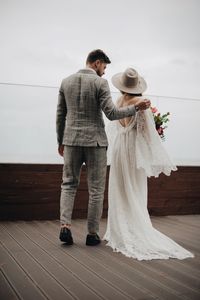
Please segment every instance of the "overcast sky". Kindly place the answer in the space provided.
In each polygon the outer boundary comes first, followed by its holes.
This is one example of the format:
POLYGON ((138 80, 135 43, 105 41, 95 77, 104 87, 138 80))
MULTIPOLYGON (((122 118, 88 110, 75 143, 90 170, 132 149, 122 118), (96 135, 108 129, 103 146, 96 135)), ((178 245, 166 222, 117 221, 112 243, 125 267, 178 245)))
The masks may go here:
MULTIPOLYGON (((200 99, 200 20, 199 16, 200 8, 200 1, 196 0, 103 0, 99 1, 94 0, 0 0, 0 30, 1 36, 0 59, 0 82, 8 82, 58 86, 63 78, 83 67, 88 52, 97 48, 103 49, 111 59, 112 64, 108 66, 105 78, 110 79, 113 74, 124 70, 129 66, 135 67, 147 81, 148 85, 147 93, 157 95, 196 98, 200 99)), ((110 84, 112 92, 117 90, 110 84)))
MULTIPOLYGON (((107 67, 105 78, 109 80, 111 91, 116 91, 110 80, 113 74, 122 71, 131 66, 137 69, 146 80, 148 85, 147 95, 165 96, 167 98, 150 97, 152 104, 157 106, 160 112, 170 111, 170 123, 166 133, 167 138, 165 144, 176 163, 187 164, 200 164, 200 143, 196 136, 196 128, 200 128, 199 117, 200 101, 184 101, 180 98, 196 98, 200 100, 200 20, 199 16, 200 8, 200 0, 100 0, 0 0, 0 33, 1 37, 0 58, 0 82, 53 86, 59 86, 62 79, 84 67, 88 52, 97 48, 103 49, 111 59, 112 64, 107 67), (169 99, 169 95, 180 99, 169 99)), ((55 118, 58 89, 17 86, 9 86, 0 84, 0 140, 2 141, 0 149, 0 162, 33 162, 48 163, 63 162, 57 153, 55 126, 55 118)))

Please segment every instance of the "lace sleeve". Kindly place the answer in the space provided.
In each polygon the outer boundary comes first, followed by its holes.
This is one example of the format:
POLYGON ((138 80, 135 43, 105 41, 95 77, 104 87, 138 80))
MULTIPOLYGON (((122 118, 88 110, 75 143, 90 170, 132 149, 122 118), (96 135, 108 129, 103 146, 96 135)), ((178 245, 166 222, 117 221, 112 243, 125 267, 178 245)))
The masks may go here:
POLYGON ((137 116, 137 125, 136 148, 136 165, 138 169, 140 168, 144 169, 148 177, 153 176, 158 177, 160 173, 164 173, 164 174, 169 176, 171 172, 177 170, 176 166, 174 164, 170 158, 162 143, 161 139, 156 131, 155 126, 154 120, 152 114, 150 110, 140 111, 137 116))

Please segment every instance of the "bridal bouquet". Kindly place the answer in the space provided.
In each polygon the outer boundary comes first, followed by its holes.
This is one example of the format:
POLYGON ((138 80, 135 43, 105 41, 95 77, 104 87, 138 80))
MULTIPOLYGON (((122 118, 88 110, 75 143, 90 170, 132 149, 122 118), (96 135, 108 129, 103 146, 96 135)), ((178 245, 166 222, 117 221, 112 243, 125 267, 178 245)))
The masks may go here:
POLYGON ((168 116, 171 114, 168 112, 162 115, 159 113, 156 107, 151 107, 151 109, 154 119, 156 129, 158 133, 162 140, 165 140, 164 130, 168 127, 167 126, 163 126, 163 124, 165 124, 169 121, 168 116))

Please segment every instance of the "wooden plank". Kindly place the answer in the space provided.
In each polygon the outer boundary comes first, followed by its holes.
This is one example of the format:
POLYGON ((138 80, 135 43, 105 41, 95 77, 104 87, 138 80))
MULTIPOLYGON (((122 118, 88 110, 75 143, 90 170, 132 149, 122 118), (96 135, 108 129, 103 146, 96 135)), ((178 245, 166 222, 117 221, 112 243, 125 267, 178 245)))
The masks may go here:
POLYGON ((12 287, 2 269, 0 269, 0 299, 5 300, 18 300, 20 299, 18 295, 16 294, 14 289, 12 287))
MULTIPOLYGON (((177 291, 182 295, 183 291, 185 291, 184 295, 189 294, 195 296, 199 296, 199 275, 198 277, 199 272, 187 273, 185 274, 185 268, 178 268, 178 272, 173 266, 179 260, 175 260, 171 259, 166 261, 164 260, 157 260, 150 262, 138 262, 137 260, 126 258, 129 266, 131 262, 134 269, 134 272, 136 272, 137 268, 144 271, 144 265, 151 265, 157 269, 155 270, 160 270, 160 275, 159 273, 155 275, 152 271, 149 273, 150 279, 155 278, 159 284, 162 277, 165 286, 166 283, 168 287, 173 288, 177 291), (168 277, 168 272, 164 272, 163 264, 168 267, 175 272, 173 277, 172 271, 168 277), (180 281, 179 279, 180 274, 180 281), (141 265, 141 267, 138 266, 141 265)), ((113 267, 116 267, 116 263, 112 262, 112 256, 108 257, 108 253, 103 253, 102 250, 105 252, 107 248, 99 248, 96 250, 95 255, 96 259, 98 259, 97 252, 102 252, 102 256, 108 258, 107 264, 111 263, 113 267)), ((76 236, 79 235, 81 231, 77 228, 77 221, 76 223, 76 231, 75 229, 76 236)), ((122 255, 117 253, 117 255, 120 260, 125 257, 122 255)), ((127 265, 125 269, 125 274, 128 274, 127 265)), ((147 270, 145 270, 145 274, 148 274, 147 270)), ((162 290, 165 291, 164 287, 162 290)), ((80 237, 83 238, 83 235, 80 237)), ((122 266, 119 267, 122 269, 122 266)), ((146 287, 146 282, 145 285, 146 287)))
MULTIPOLYGON (((106 268, 108 273, 113 272, 111 273, 116 274, 128 282, 124 285, 124 289, 127 290, 126 284, 127 285, 131 283, 135 285, 141 292, 145 292, 149 295, 152 295, 154 297, 159 297, 159 299, 169 299, 169 297, 172 299, 185 299, 177 293, 176 289, 172 289, 171 287, 164 284, 160 283, 160 276, 157 277, 157 280, 152 279, 152 276, 150 277, 145 274, 141 272, 136 270, 135 265, 130 270, 127 266, 123 268, 119 261, 121 261, 121 255, 117 253, 118 259, 112 262, 113 252, 111 251, 111 257, 109 254, 109 250, 103 243, 102 247, 92 248, 87 249, 81 248, 81 258, 83 254, 87 256, 86 262, 88 263, 94 253, 93 261, 93 265, 96 265, 98 263, 106 268), (103 250, 102 256, 99 259, 99 253, 103 250)), ((77 225, 77 222, 75 222, 78 228, 74 231, 77 233, 75 234, 77 247, 73 246, 73 250, 72 255, 78 257, 80 256, 79 249, 79 243, 84 243, 85 235, 80 233, 82 230, 79 229, 82 228, 82 221, 81 226, 77 225), (79 234, 81 236, 79 239, 79 234)), ((47 235, 51 236, 51 241, 54 242, 56 237, 56 233, 57 225, 52 222, 47 222, 47 231, 50 231, 47 235)), ((43 230, 41 227, 40 229, 42 232, 43 230)), ((190 298, 185 298, 186 299, 190 298)))
MULTIPOLYGON (((55 221, 15 222, 5 222, 0 223, 0 237, 3 242, 3 247, 6 248, 6 255, 10 255, 20 269, 32 284, 36 286, 43 296, 53 299, 59 299, 58 295, 64 286, 74 299, 106 299, 134 299, 138 300, 145 299, 173 300, 177 299, 186 300, 194 300, 200 298, 199 279, 199 272, 200 256, 196 256, 194 259, 178 260, 172 259, 166 260, 140 261, 126 257, 119 253, 114 253, 110 247, 106 247, 104 241, 99 247, 89 247, 85 246, 85 239, 87 231, 86 220, 73 220, 73 231, 75 243, 72 247, 65 247, 58 239, 59 229, 59 220, 55 221), (55 288, 54 294, 44 288, 45 284, 41 282, 41 274, 38 274, 39 278, 36 279, 36 265, 38 273, 43 272, 51 277, 55 282, 59 283, 55 288)), ((181 228, 188 243, 193 244, 193 238, 198 232, 198 228, 192 225, 192 216, 181 216, 176 226, 177 216, 168 218, 154 217, 153 220, 158 230, 162 227, 167 235, 173 231, 173 235, 182 239, 179 233, 181 228), (191 236, 191 230, 195 231, 191 236), (190 224, 186 223, 188 219, 190 224)), ((106 225, 106 220, 102 220, 100 228, 100 234, 103 235, 106 225)), ((6 287, 8 281, 3 280, 4 290, 10 291, 6 287)), ((28 299, 22 297, 18 288, 19 294, 18 299, 28 299)), ((199 220, 199 216, 195 216, 195 222, 199 220)), ((52 282, 48 281, 51 287, 52 282)), ((10 271, 6 273, 10 276, 10 271)))
MULTIPOLYGON (((120 291, 124 293, 129 297, 133 298, 137 297, 140 298, 149 295, 149 299, 155 299, 150 296, 150 292, 145 293, 145 289, 143 286, 139 288, 133 282, 125 280, 121 275, 122 274, 117 274, 111 271, 101 262, 96 262, 96 260, 90 257, 87 252, 91 249, 82 244, 78 245, 77 242, 70 251, 70 255, 76 260, 81 262, 81 264, 98 274, 98 276, 107 281, 109 285, 114 287, 115 289, 120 291)), ((43 233, 45 238, 46 238, 51 246, 47 247, 51 249, 53 245, 57 246, 57 238, 58 240, 57 234, 53 234, 52 228, 50 228, 49 222, 41 225, 42 223, 34 222, 36 232, 36 236, 38 236, 38 233, 43 233)), ((59 257, 62 258, 62 254, 60 254, 59 257)), ((27 230, 27 225, 26 228, 27 230)))
MULTIPOLYGON (((41 295, 39 298, 39 295, 32 298, 32 290, 23 287, 23 278, 30 278, 37 286, 43 296, 44 294, 47 299, 62 299, 71 300, 78 299, 72 295, 68 289, 60 284, 58 280, 50 273, 48 269, 44 269, 40 262, 35 257, 37 253, 32 253, 26 249, 28 245, 31 251, 31 245, 29 244, 23 245, 28 239, 18 236, 13 233, 14 227, 10 228, 6 224, 2 225, 1 223, 0 227, 1 231, 1 239, 3 242, 5 248, 12 251, 12 257, 26 274, 26 275, 19 278, 22 286, 19 290, 19 293, 25 293, 27 294, 21 298, 28 299, 41 299, 41 295), (22 240, 19 243, 19 238, 22 240), (4 229, 8 227, 8 230, 4 229)), ((14 276, 18 278, 17 274, 13 271, 14 276)), ((9 276, 13 275, 11 271, 9 271, 9 276)), ((44 255, 42 259, 45 259, 44 255)), ((11 279, 14 281, 14 278, 11 279)))
POLYGON ((191 233, 189 228, 184 227, 184 231, 182 224, 181 227, 177 224, 173 223, 174 224, 170 224, 171 221, 167 220, 166 219, 166 223, 164 223, 158 220, 154 219, 153 220, 153 224, 155 228, 159 228, 159 230, 173 239, 182 246, 186 248, 188 250, 197 254, 200 252, 200 245, 198 241, 197 240, 198 232, 195 232, 194 229, 191 233))
MULTIPOLYGON (((47 248, 48 250, 44 251, 41 247, 41 245, 37 244, 26 235, 13 224, 10 223, 9 226, 6 227, 10 234, 17 236, 17 239, 20 244, 25 250, 32 257, 39 263, 46 272, 50 273, 53 278, 58 278, 59 283, 63 288, 67 283, 68 291, 72 294, 74 298, 79 299, 72 290, 72 287, 66 278, 64 279, 66 280, 65 285, 60 275, 60 268, 62 271, 62 268, 69 270, 74 269, 73 274, 78 274, 79 278, 81 273, 81 278, 86 281, 88 286, 92 286, 96 290, 96 294, 101 296, 104 299, 119 299, 124 300, 131 299, 126 296, 126 292, 119 289, 115 286, 108 284, 104 278, 99 276, 97 271, 92 270, 76 259, 72 259, 71 255, 66 255, 65 251, 60 247, 53 247, 47 244, 47 248), (51 251, 50 250, 51 249, 54 256, 50 255, 47 255, 47 251, 51 251), (66 269, 65 264, 67 267, 66 269)), ((78 293, 79 285, 76 285, 77 288, 76 291, 78 293)), ((56 290, 61 291, 58 286, 56 290)), ((44 239, 40 239, 42 244, 44 239)), ((60 296, 58 293, 58 300, 60 296)), ((81 293, 80 289, 79 293, 81 293)))
MULTIPOLYGON (((199 216, 197 215, 189 215, 182 217, 181 217, 177 215, 172 217, 168 216, 168 219, 179 224, 183 224, 184 226, 188 226, 185 228, 190 228, 194 229, 199 228, 200 230, 200 223, 199 216)), ((200 240, 200 238, 198 235, 198 239, 200 240)))
MULTIPOLYGON (((1 260, 1 266, 2 272, 7 279, 7 285, 2 280, 1 282, 2 288, 1 292, 2 300, 15 299, 25 299, 36 300, 34 299, 41 300, 48 299, 42 291, 38 288, 37 284, 18 262, 16 260, 14 255, 12 255, 13 251, 12 247, 7 247, 4 242, 1 242, 0 246, 1 260)), ((2 241, 5 241, 5 237, 3 236, 1 231, 0 235, 2 241)))
POLYGON ((102 299, 97 293, 92 290, 92 287, 88 286, 81 281, 78 274, 73 273, 69 271, 67 267, 65 267, 69 265, 69 260, 68 258, 66 266, 63 261, 56 258, 60 256, 59 249, 58 247, 54 247, 46 241, 46 239, 41 236, 40 232, 34 232, 32 224, 27 223, 23 223, 11 224, 11 222, 8 226, 12 233, 16 235, 19 241, 24 240, 24 235, 27 239, 25 238, 26 245, 28 242, 28 250, 30 241, 31 242, 31 246, 32 255, 43 265, 44 269, 48 269, 48 270, 63 286, 67 286, 73 295, 79 299, 83 298, 84 299, 92 299, 97 300, 102 299), (34 243, 35 247, 32 245, 34 243))

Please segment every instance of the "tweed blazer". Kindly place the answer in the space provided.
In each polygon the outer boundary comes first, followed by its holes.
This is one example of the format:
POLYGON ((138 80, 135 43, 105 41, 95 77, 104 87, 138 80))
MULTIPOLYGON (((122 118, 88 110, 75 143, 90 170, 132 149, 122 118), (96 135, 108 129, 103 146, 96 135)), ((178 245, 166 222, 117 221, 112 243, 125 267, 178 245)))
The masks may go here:
POLYGON ((82 146, 108 146, 108 143, 104 127, 105 127, 103 119, 102 111, 104 112, 107 118, 111 120, 120 119, 134 115, 136 113, 134 105, 129 106, 125 108, 117 108, 114 104, 112 100, 110 91, 107 80, 106 80, 99 76, 97 74, 93 69, 87 68, 81 70, 74 74, 64 79, 63 80, 59 91, 56 120, 57 140, 59 145, 82 146))

